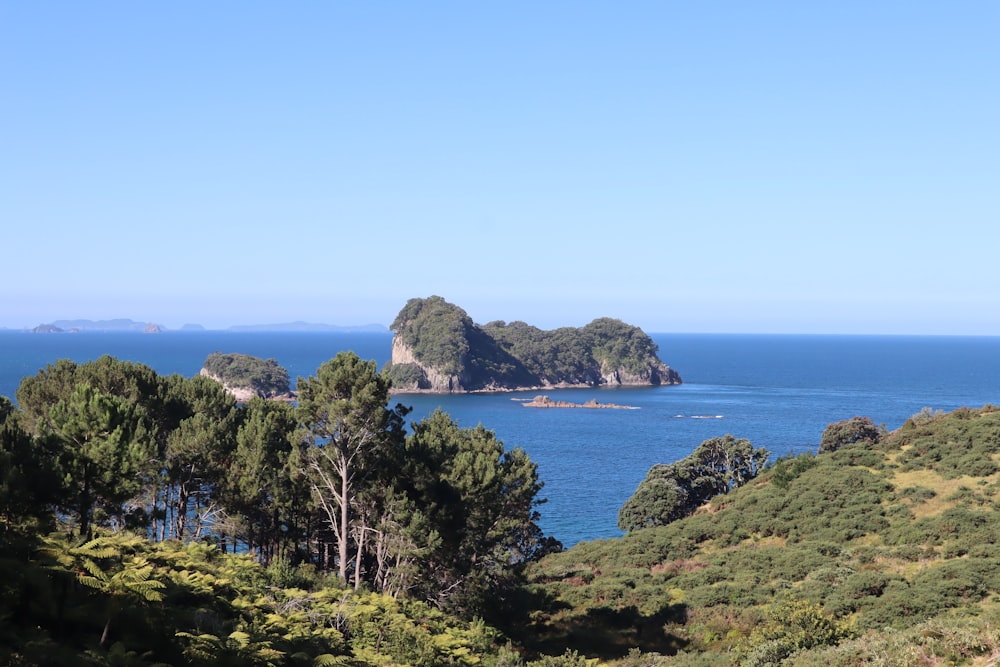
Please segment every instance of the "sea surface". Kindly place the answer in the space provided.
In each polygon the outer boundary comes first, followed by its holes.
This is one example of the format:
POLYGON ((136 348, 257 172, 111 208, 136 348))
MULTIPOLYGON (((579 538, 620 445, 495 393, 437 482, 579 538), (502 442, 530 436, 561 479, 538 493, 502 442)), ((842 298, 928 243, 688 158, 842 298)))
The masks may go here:
MULTIPOLYGON (((441 407, 465 427, 483 423, 509 447, 522 447, 538 465, 547 502, 540 507, 543 529, 569 546, 580 541, 619 536, 616 513, 653 464, 683 458, 704 440, 729 433, 772 451, 772 457, 815 450, 826 424, 855 416, 867 416, 893 430, 924 407, 942 411, 1000 403, 1000 337, 953 337, 651 334, 660 347, 660 357, 679 372, 685 384, 667 387, 546 391, 553 399, 582 402, 592 399, 632 406, 632 410, 534 409, 521 404, 540 392, 463 395, 398 395, 393 399, 414 408, 408 419, 417 421, 441 407)), ((374 333, 292 333, 170 332, 154 335, 126 333, 36 334, 0 331, 0 393, 13 399, 20 380, 62 357, 84 363, 105 354, 150 366, 160 373, 194 376, 211 352, 237 352, 277 360, 294 378, 313 375, 320 364, 346 349, 382 365, 391 357, 391 335, 374 333)))

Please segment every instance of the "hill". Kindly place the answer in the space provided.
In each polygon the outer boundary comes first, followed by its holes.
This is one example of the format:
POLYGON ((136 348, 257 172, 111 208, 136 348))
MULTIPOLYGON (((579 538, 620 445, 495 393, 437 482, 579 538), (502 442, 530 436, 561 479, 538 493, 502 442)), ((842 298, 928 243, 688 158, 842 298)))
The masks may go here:
POLYGON ((547 332, 522 322, 495 321, 481 326, 474 323, 465 311, 436 295, 427 299, 410 299, 390 326, 394 331, 391 362, 385 370, 397 390, 443 392, 488 391, 577 386, 678 384, 681 377, 657 357, 658 347, 641 329, 611 318, 598 319, 581 328, 566 327, 547 332))
MULTIPOLYGON (((763 665, 955 664, 1000 653, 1000 477, 1000 408, 987 406, 940 415, 921 412, 885 438, 864 438, 820 453, 779 460, 750 484, 713 499, 690 516, 659 527, 636 530, 619 539, 585 543, 541 561, 529 572, 540 609, 524 640, 538 650, 571 649, 607 659, 641 651, 673 656, 670 665, 742 664, 763 665)), ((656 656, 625 664, 660 665, 656 656)), ((843 422, 826 429, 842 432, 843 422)))

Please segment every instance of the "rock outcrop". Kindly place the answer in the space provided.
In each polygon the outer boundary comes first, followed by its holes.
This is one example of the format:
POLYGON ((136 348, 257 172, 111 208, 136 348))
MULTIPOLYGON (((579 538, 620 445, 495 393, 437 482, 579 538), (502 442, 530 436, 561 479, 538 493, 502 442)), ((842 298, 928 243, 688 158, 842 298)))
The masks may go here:
POLYGON ((540 408, 572 408, 595 409, 639 409, 633 406, 621 405, 613 403, 601 403, 594 399, 581 403, 558 400, 554 400, 545 395, 540 395, 535 397, 530 401, 522 403, 523 407, 540 408))

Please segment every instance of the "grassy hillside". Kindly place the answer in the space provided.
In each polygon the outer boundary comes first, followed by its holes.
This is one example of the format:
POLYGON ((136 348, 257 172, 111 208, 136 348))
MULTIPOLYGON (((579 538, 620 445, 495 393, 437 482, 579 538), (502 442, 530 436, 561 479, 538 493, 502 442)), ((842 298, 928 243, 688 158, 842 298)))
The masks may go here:
POLYGON ((924 411, 876 445, 863 441, 832 452, 780 460, 749 485, 717 498, 689 517, 661 527, 638 530, 620 539, 585 543, 542 560, 531 572, 538 610, 524 640, 536 650, 554 653, 567 647, 607 660, 624 657, 622 665, 659 664, 655 654, 672 655, 670 665, 740 664, 747 665, 784 664, 818 665, 987 663, 1000 655, 1000 489, 1000 408, 988 406, 937 416, 924 411))

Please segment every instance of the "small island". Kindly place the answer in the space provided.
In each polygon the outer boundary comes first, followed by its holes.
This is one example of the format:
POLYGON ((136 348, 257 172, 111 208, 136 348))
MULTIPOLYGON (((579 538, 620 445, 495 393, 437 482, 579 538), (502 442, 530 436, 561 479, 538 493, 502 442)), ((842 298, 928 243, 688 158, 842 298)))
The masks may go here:
POLYGON ((227 391, 239 402, 246 402, 255 397, 277 400, 295 401, 295 393, 291 391, 288 371, 277 363, 274 359, 263 359, 246 354, 214 352, 207 357, 199 374, 221 383, 227 391))
POLYGON ((559 388, 584 388, 606 386, 652 386, 681 384, 681 376, 658 358, 658 345, 639 328, 612 318, 599 318, 581 328, 567 327, 546 331, 520 321, 511 322, 495 321, 482 325, 475 324, 464 310, 437 296, 409 300, 390 327, 394 332, 391 361, 383 370, 397 392, 460 393, 559 388))
POLYGON ((639 409, 634 406, 621 405, 613 403, 600 403, 596 399, 592 399, 583 403, 578 403, 552 399, 546 395, 537 395, 532 400, 521 403, 524 407, 539 408, 573 408, 596 409, 639 409))

